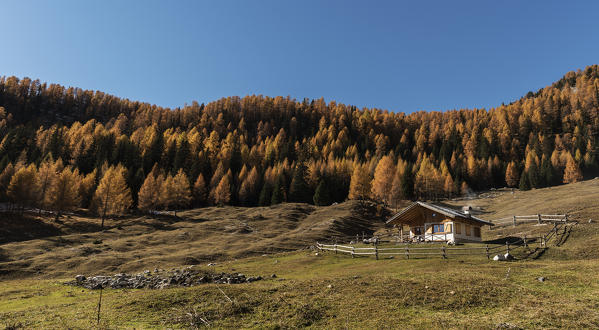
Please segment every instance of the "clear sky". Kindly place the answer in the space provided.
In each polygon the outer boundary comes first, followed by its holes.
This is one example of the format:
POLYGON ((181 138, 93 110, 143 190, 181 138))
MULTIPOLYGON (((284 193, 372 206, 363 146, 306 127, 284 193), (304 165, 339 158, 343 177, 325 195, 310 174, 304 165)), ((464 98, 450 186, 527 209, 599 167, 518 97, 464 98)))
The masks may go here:
POLYGON ((515 100, 528 92, 548 85, 568 71, 599 63, 599 1, 534 1, 530 0, 498 1, 420 1, 280 0, 148 1, 77 1, 29 1, 2 1, 0 5, 0 75, 12 75, 107 92, 122 97, 169 107, 181 106, 194 100, 206 103, 225 96, 254 94, 290 96, 297 99, 322 97, 342 103, 405 112, 495 106, 515 100))

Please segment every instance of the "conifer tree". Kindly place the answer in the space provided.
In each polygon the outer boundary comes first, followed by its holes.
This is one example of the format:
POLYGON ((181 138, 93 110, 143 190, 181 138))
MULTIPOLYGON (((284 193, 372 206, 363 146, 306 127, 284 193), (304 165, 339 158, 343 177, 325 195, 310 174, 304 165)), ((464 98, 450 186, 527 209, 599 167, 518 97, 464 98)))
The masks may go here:
POLYGON ((262 206, 266 206, 271 205, 272 191, 272 186, 270 182, 266 181, 265 181, 259 195, 259 205, 262 206))
POLYGON ((282 181, 283 181, 281 176, 279 176, 275 181, 273 188, 271 199, 271 205, 281 204, 284 200, 284 191, 283 193, 284 187, 282 181))
POLYGON ((192 197, 189 180, 183 169, 179 169, 179 170, 172 180, 173 185, 173 189, 172 193, 173 197, 173 201, 172 205, 175 207, 174 212, 174 216, 176 216, 177 209, 188 207, 191 201, 192 197))
POLYGON ((161 191, 158 184, 156 179, 151 172, 146 178, 143 183, 138 194, 138 209, 145 211, 152 211, 157 209, 159 204, 160 199, 159 198, 161 191))
POLYGON ((295 167, 289 191, 289 202, 310 203, 310 199, 311 195, 310 188, 305 179, 307 172, 307 168, 303 162, 299 162, 295 167))
POLYGON ((324 180, 321 180, 315 191, 313 198, 314 204, 318 206, 327 206, 331 204, 332 202, 330 194, 330 192, 327 185, 324 180))
POLYGON ((373 198, 386 204, 390 203, 393 178, 395 170, 395 166, 390 156, 383 156, 377 165, 375 171, 371 189, 373 198))
POLYGON ((518 170, 516 165, 513 161, 509 163, 508 164, 506 171, 506 182, 509 187, 515 187, 519 185, 520 178, 518 170))
POLYGON ((57 174, 49 188, 46 200, 47 205, 55 211, 55 220, 58 220, 64 211, 72 210, 80 203, 79 189, 81 178, 76 169, 75 172, 68 167, 57 174))
POLYGON ((222 177, 222 178, 215 190, 214 197, 215 195, 215 204, 219 206, 223 206, 227 204, 228 204, 231 199, 231 195, 230 188, 231 190, 229 174, 222 177))
POLYGON ((12 177, 8 186, 7 193, 9 199, 13 204, 17 205, 21 213, 22 213, 25 207, 33 205, 37 199, 38 193, 38 187, 36 181, 36 169, 34 163, 28 166, 19 168, 12 177))
POLYGON ((52 161, 51 156, 45 160, 41 163, 37 172, 37 183, 39 190, 39 194, 37 206, 39 210, 38 211, 38 216, 41 216, 42 208, 47 206, 46 203, 47 193, 53 181, 57 175, 56 164, 52 161))
POLYGON ((254 166, 247 176, 246 176, 241 185, 239 192, 239 198, 242 205, 250 206, 253 205, 258 201, 256 197, 258 193, 259 183, 259 177, 258 172, 256 167, 254 166))
POLYGON ((348 198, 356 200, 363 200, 368 199, 371 193, 371 179, 366 166, 362 165, 356 164, 353 171, 350 182, 350 188, 348 198))
POLYGON ((80 203, 82 207, 86 208, 90 205, 96 186, 96 177, 97 171, 95 168, 92 172, 84 176, 81 181, 79 188, 80 203))
POLYGON ((208 198, 208 191, 207 187, 206 182, 203 175, 200 173, 197 178, 194 184, 193 189, 194 204, 197 206, 204 206, 207 204, 208 198))
POLYGON ((574 183, 580 181, 583 177, 580 168, 574 159, 571 155, 569 155, 565 170, 564 169, 563 183, 574 183))
POLYGON ((120 165, 113 167, 109 167, 102 173, 104 173, 94 194, 94 208, 102 217, 101 228, 103 228, 106 217, 110 215, 118 215, 122 213, 131 206, 132 202, 131 193, 126 183, 126 171, 124 167, 120 165))

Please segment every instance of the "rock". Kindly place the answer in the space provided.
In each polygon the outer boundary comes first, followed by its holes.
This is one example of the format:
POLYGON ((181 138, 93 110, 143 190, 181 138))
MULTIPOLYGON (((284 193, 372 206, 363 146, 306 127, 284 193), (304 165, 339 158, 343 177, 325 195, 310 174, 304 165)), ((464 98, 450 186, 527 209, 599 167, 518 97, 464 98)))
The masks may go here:
POLYGON ((327 284, 327 288, 330 289, 333 287, 330 283, 328 286, 327 284))
POLYGON ((313 255, 318 256, 319 256, 319 253, 317 252, 313 255))
POLYGON ((210 266, 214 266, 217 264, 215 263, 210 263, 206 266, 212 267, 210 266))
POLYGON ((426 284, 425 289, 429 289, 429 286, 427 285, 426 284))
POLYGON ((544 277, 539 277, 536 279, 540 282, 543 282, 547 279, 544 277))
POLYGON ((493 260, 496 261, 504 261, 506 260, 504 255, 497 255, 493 257, 493 260))
POLYGON ((594 220, 590 219, 589 218, 588 223, 592 223, 593 221, 594 220))
POLYGON ((275 278, 278 276, 276 274, 272 274, 271 277, 271 278, 275 278))
POLYGON ((449 294, 454 295, 455 293, 455 291, 450 291, 449 294))
POLYGON ((511 254, 507 253, 504 255, 505 260, 513 260, 514 258, 511 254))
POLYGON ((75 278, 76 282, 80 283, 81 282, 85 281, 86 279, 87 278, 83 275, 76 275, 75 278))

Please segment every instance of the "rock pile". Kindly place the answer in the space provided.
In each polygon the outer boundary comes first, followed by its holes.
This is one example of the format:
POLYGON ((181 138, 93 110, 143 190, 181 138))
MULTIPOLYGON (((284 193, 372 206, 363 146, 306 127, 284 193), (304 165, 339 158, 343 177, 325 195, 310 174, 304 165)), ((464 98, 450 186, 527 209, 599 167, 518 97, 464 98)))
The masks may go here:
POLYGON ((262 276, 248 277, 240 273, 227 274, 229 273, 214 273, 186 268, 188 269, 167 271, 155 269, 153 273, 148 270, 137 274, 126 274, 122 273, 111 276, 99 276, 87 277, 83 275, 77 275, 74 281, 66 283, 69 285, 80 286, 90 289, 113 288, 117 289, 122 288, 137 289, 141 288, 160 289, 175 286, 190 286, 208 283, 225 284, 232 284, 247 283, 262 280, 262 276))

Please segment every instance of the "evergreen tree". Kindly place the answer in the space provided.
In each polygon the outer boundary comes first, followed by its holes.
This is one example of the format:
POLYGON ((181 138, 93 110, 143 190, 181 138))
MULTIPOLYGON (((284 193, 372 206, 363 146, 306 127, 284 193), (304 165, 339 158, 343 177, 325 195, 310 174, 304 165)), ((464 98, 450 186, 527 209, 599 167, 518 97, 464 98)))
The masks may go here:
POLYGON ((303 162, 299 162, 295 167, 289 191, 289 202, 310 203, 312 194, 311 193, 310 188, 305 179, 307 170, 307 168, 303 162))
POLYGON ((324 180, 321 180, 316 189, 313 198, 314 204, 318 206, 327 206, 331 204, 332 202, 329 190, 324 180))
POLYGON ((531 186, 529 177, 528 172, 523 172, 520 178, 519 187, 520 190, 525 190, 523 191, 529 190, 532 188, 531 186))
POLYGON ((267 181, 265 181, 261 190, 259 198, 259 205, 262 206, 266 206, 271 205, 272 191, 273 189, 271 184, 267 181))
POLYGON ((157 210, 160 201, 159 197, 161 192, 161 188, 156 179, 151 172, 146 178, 139 191, 138 196, 138 209, 145 211, 150 211, 157 210))
POLYGON ((509 187, 515 187, 519 184, 520 180, 520 176, 516 165, 513 161, 509 163, 508 164, 506 171, 506 182, 509 187))
POLYGON ((272 193, 271 200, 271 205, 281 204, 284 200, 284 187, 282 181, 283 181, 281 177, 279 176, 275 182, 272 193))

